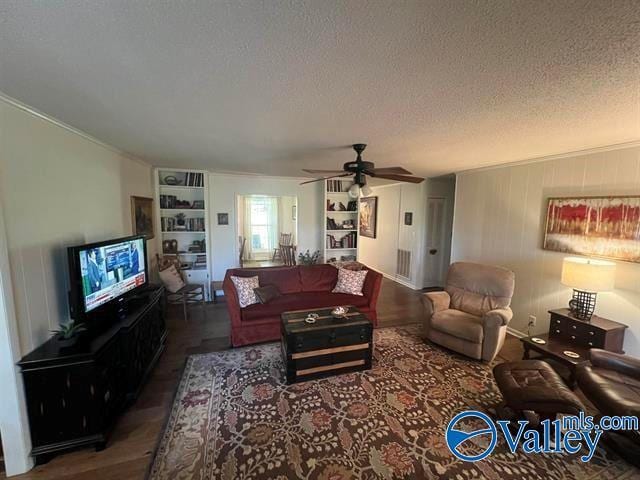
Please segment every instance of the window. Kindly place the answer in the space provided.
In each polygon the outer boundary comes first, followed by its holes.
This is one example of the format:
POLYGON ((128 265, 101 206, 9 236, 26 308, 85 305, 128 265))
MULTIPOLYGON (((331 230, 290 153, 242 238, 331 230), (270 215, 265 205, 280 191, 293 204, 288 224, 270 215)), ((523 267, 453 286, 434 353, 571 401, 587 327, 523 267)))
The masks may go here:
POLYGON ((245 202, 245 217, 247 224, 248 242, 250 242, 251 248, 254 255, 270 255, 278 244, 278 198, 266 196, 248 196, 245 202))

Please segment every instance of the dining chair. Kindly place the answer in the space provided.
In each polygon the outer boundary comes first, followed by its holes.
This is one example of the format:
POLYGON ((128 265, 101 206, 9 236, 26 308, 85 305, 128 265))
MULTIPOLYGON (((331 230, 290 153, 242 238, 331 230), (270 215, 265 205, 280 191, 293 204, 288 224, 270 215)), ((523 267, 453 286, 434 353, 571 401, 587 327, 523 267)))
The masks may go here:
POLYGON ((296 246, 292 245, 280 245, 279 249, 280 251, 280 255, 285 266, 296 266, 296 246))
POLYGON ((278 258, 284 260, 281 255, 281 246, 288 246, 292 245, 292 233, 280 233, 279 243, 278 247, 274 248, 274 252, 272 257, 272 261, 274 261, 278 258))
POLYGON ((244 259, 243 259, 246 243, 246 238, 242 236, 238 236, 239 246, 239 265, 241 269, 243 267, 244 259))
POLYGON ((204 307, 205 301, 205 286, 202 284, 188 284, 182 272, 182 262, 179 255, 164 255, 161 257, 156 252, 156 256, 159 272, 174 266, 185 284, 182 288, 173 293, 168 291, 166 293, 166 297, 167 303, 177 305, 182 305, 183 309, 183 315, 186 322, 188 319, 188 305, 197 303, 204 307))

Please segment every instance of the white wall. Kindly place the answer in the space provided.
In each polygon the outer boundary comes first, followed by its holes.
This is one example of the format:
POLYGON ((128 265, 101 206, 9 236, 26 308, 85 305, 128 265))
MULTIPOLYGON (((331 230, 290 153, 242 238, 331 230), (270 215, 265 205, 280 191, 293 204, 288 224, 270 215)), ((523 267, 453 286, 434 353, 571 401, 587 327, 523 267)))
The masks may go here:
MULTIPOLYGON (((515 315, 510 327, 525 332, 529 313, 536 315, 539 321, 533 333, 541 333, 548 330, 548 310, 566 306, 572 290, 560 284, 561 263, 566 254, 541 249, 546 210, 546 199, 551 196, 640 194, 640 146, 553 159, 545 161, 462 173, 457 178, 452 260, 466 260, 507 266, 516 272, 516 288, 512 305, 515 315)), ((640 264, 617 262, 616 291, 598 295, 596 314, 630 325, 625 337, 625 351, 640 358, 640 264)))
POLYGON ((297 197, 298 223, 297 227, 298 233, 297 243, 299 253, 308 249, 312 251, 321 249, 322 241, 323 202, 322 183, 318 182, 300 186, 301 179, 242 175, 219 174, 213 173, 209 175, 210 216, 213 267, 213 280, 222 280, 227 269, 238 266, 238 239, 236 214, 237 206, 236 195, 259 194, 277 196, 290 196, 297 197), (217 213, 229 213, 229 225, 217 225, 217 213))
POLYGON ((292 241, 293 244, 297 244, 297 230, 296 221, 293 220, 293 208, 296 204, 296 197, 290 196, 281 196, 279 199, 279 223, 281 227, 281 233, 292 233, 293 236, 292 241))
POLYGON ((372 187, 373 192, 371 196, 378 196, 377 217, 377 234, 375 239, 360 236, 358 240, 359 244, 359 261, 382 273, 387 277, 398 281, 414 288, 422 288, 423 279, 424 239, 424 221, 426 198, 425 183, 416 185, 412 184, 395 184, 372 187), (397 275, 397 249, 410 250, 412 255, 411 277, 408 282, 397 275), (413 221, 411 226, 404 225, 404 212, 413 212, 413 221))
MULTIPOLYGON (((130 194, 152 197, 151 168, 147 165, 129 158, 99 143, 30 112, 0 97, 0 201, 4 206, 5 219, 16 313, 19 330, 21 353, 25 354, 49 338, 49 330, 68 320, 66 247, 75 244, 99 240, 131 234, 130 194)), ((152 240, 148 245, 150 258, 154 257, 155 245, 152 240)))
POLYGON ((2 385, 2 400, 0 404, 0 429, 6 474, 13 475, 26 472, 32 467, 33 461, 30 455, 31 445, 22 379, 15 366, 16 362, 21 358, 18 336, 18 328, 13 300, 13 292, 6 239, 6 234, 2 204, 0 200, 0 385, 2 385))

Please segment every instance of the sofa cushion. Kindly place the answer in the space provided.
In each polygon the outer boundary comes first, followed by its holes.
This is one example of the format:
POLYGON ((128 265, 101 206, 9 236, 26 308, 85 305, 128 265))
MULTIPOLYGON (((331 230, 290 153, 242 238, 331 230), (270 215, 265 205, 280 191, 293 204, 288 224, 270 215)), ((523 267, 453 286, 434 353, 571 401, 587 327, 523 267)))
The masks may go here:
POLYGON ((269 317, 279 316, 284 312, 289 311, 346 305, 350 305, 358 307, 366 307, 369 301, 366 297, 346 294, 342 294, 310 292, 304 292, 297 294, 293 294, 283 295, 272 300, 266 304, 255 304, 242 309, 241 313, 243 321, 247 321, 256 320, 269 317))
POLYGON ((435 329, 461 339, 477 343, 481 343, 483 339, 483 326, 481 317, 469 314, 459 310, 447 309, 438 312, 433 315, 431 319, 431 326, 435 329))
POLYGON ((275 298, 276 298, 282 295, 275 285, 269 285, 253 289, 260 303, 264 304, 268 303, 275 298))
POLYGON ((231 279, 236 289, 237 294, 240 307, 243 308, 252 304, 258 303, 259 301, 254 291, 254 289, 259 287, 259 281, 257 276, 245 277, 230 276, 231 279))
POLYGON ((275 285, 282 294, 296 293, 301 291, 300 278, 298 271, 298 267, 275 267, 257 268, 235 269, 231 270, 231 275, 242 277, 258 276, 260 286, 275 285))
POLYGON ((368 272, 366 270, 354 271, 341 268, 338 271, 338 279, 335 287, 332 291, 335 293, 344 293, 354 295, 363 295, 362 291, 366 277, 368 272))
POLYGON ((501 267, 464 262, 456 262, 451 265, 448 272, 446 290, 451 298, 451 308, 464 311, 474 315, 480 316, 490 310, 507 308, 510 304, 514 289, 515 277, 514 272, 501 267))
POLYGON ((325 264, 320 265, 304 266, 298 266, 299 270, 301 283, 302 292, 330 292, 335 287, 338 276, 338 270, 331 265, 325 264))
POLYGON ((174 265, 171 266, 159 272, 159 276, 163 284, 167 290, 171 293, 176 293, 186 285, 180 274, 174 265))

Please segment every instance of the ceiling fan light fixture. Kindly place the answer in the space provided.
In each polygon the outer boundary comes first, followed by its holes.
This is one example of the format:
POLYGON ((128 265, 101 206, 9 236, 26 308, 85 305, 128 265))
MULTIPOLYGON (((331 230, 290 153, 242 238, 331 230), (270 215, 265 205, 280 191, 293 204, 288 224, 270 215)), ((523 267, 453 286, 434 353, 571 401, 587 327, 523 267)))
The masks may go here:
POLYGON ((361 191, 362 196, 367 197, 373 194, 373 189, 366 184, 362 186, 360 191, 361 191))
POLYGON ((348 190, 348 193, 351 198, 356 198, 358 197, 360 188, 358 184, 354 182, 348 190))

